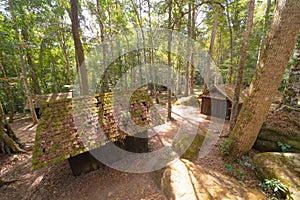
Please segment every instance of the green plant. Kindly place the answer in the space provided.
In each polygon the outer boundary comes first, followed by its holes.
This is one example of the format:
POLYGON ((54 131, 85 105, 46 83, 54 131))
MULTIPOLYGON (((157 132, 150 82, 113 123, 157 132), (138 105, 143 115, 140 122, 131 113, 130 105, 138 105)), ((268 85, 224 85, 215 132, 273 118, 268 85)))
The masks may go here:
POLYGON ((223 141, 220 146, 219 148, 221 152, 221 154, 223 157, 227 155, 229 155, 229 151, 231 147, 232 144, 232 140, 227 138, 228 139, 223 140, 223 141))
POLYGON ((265 179, 263 183, 262 181, 259 185, 262 189, 264 191, 270 196, 271 196, 276 199, 279 198, 285 197, 287 199, 292 200, 291 194, 288 187, 279 180, 275 178, 271 178, 273 179, 265 179))
POLYGON ((282 152, 288 152, 288 151, 291 147, 291 145, 285 143, 279 142, 277 142, 277 144, 281 149, 282 152))
POLYGON ((225 161, 224 166, 228 174, 230 174, 237 178, 239 180, 243 180, 245 175, 245 174, 244 170, 240 168, 233 165, 233 163, 226 163, 225 161))
POLYGON ((254 168, 250 160, 250 157, 248 156, 242 156, 242 157, 239 161, 238 163, 243 166, 253 169, 254 168))

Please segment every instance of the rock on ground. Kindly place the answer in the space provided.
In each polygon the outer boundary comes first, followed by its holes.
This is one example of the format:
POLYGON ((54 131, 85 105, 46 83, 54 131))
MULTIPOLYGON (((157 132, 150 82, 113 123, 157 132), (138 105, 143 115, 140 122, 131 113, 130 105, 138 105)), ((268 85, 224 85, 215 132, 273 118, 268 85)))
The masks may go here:
POLYGON ((300 199, 300 154, 296 153, 290 153, 269 152, 261 153, 254 156, 254 164, 258 175, 261 180, 275 178, 279 180, 287 186, 288 186, 291 193, 291 197, 296 200, 296 199, 300 199))
POLYGON ((193 163, 187 160, 181 159, 176 161, 166 168, 163 173, 163 176, 160 183, 161 189, 167 198, 171 200, 177 200, 175 199, 186 200, 202 200, 219 199, 242 200, 246 199, 250 200, 251 199, 255 200, 260 199, 267 199, 262 193, 254 189, 248 188, 242 183, 231 177, 222 174, 213 170, 207 169, 193 163))

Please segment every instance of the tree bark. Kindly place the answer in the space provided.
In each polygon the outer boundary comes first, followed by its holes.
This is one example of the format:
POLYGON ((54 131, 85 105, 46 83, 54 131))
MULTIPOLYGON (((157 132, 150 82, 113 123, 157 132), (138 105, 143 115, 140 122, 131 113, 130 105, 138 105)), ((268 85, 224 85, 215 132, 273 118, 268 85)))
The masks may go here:
POLYGON ((70 0, 71 10, 70 12, 71 16, 72 28, 72 32, 75 48, 76 57, 77 69, 79 73, 81 82, 81 87, 80 89, 81 95, 89 95, 88 80, 86 67, 84 61, 85 60, 84 55, 84 51, 82 43, 80 37, 79 30, 80 28, 78 16, 78 0, 70 0))
POLYGON ((246 58, 247 48, 249 38, 251 34, 252 26, 253 22, 254 8, 255 0, 250 0, 249 4, 248 15, 247 25, 245 34, 242 46, 240 55, 240 59, 236 77, 236 81, 235 86, 233 104, 232 102, 232 107, 230 119, 230 130, 232 130, 236 121, 237 115, 238 115, 239 103, 239 98, 242 88, 242 81, 244 70, 246 58))
POLYGON ((239 115, 235 126, 229 138, 232 142, 230 150, 230 157, 240 157, 249 151, 255 142, 262 125, 272 102, 273 97, 275 96, 279 85, 280 84, 289 60, 291 54, 296 42, 297 36, 300 31, 300 6, 297 0, 279 0, 277 3, 270 29, 265 45, 262 51, 261 59, 257 65, 257 69, 251 84, 248 98, 245 102, 239 115))

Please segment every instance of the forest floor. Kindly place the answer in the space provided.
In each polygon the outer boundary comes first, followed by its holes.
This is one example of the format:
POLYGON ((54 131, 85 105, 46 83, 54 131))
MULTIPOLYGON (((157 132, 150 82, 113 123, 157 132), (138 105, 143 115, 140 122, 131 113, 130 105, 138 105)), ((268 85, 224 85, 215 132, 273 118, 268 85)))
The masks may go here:
MULTIPOLYGON (((155 184, 151 173, 138 174, 121 172, 107 167, 85 174, 78 176, 73 176, 67 160, 60 163, 37 170, 31 172, 31 161, 36 129, 29 117, 20 117, 11 125, 19 138, 24 142, 27 153, 23 154, 9 155, 0 154, 0 176, 3 181, 10 182, 0 188, 1 199, 98 199, 107 199, 154 200, 166 199, 155 184)), ((257 152, 251 151, 248 157, 244 157, 241 161, 232 164, 221 156, 219 148, 224 136, 228 134, 228 122, 226 121, 222 131, 221 136, 210 152, 205 157, 194 159, 195 163, 233 177, 243 182, 251 188, 255 187, 259 188, 259 182, 255 175, 252 165, 252 157, 257 152)), ((175 121, 167 123, 167 128, 160 132, 159 137, 154 137, 150 140, 151 146, 154 150, 160 148, 162 143, 171 141, 176 133, 175 129, 179 120, 178 115, 175 121)), ((198 127, 203 130, 208 128, 207 116, 201 115, 203 123, 198 127)))

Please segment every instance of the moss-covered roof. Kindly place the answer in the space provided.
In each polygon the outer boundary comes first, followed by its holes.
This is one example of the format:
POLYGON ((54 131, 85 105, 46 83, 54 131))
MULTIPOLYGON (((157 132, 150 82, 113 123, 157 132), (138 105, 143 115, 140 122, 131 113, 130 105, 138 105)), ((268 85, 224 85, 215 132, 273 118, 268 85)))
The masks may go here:
POLYGON ((151 117, 148 111, 152 103, 147 91, 138 90, 132 94, 130 99, 129 112, 119 112, 113 110, 112 93, 108 93, 91 97, 62 98, 58 100, 48 100, 40 103, 42 116, 37 128, 32 163, 32 169, 36 169, 65 160, 70 157, 101 146, 108 142, 112 142, 122 140, 130 133, 130 128, 126 130, 130 118, 136 124, 147 128, 147 126, 161 123, 157 117, 151 117), (101 133, 104 133, 106 137, 101 136, 101 133), (157 121, 151 121, 149 120, 157 119, 157 121))

